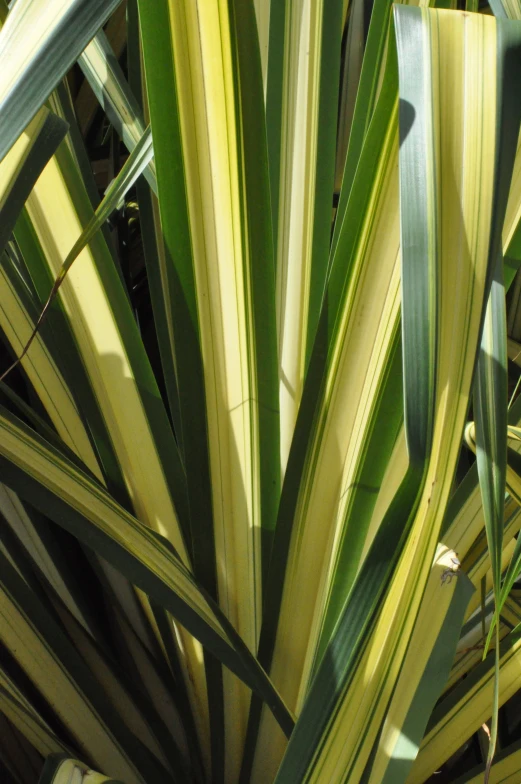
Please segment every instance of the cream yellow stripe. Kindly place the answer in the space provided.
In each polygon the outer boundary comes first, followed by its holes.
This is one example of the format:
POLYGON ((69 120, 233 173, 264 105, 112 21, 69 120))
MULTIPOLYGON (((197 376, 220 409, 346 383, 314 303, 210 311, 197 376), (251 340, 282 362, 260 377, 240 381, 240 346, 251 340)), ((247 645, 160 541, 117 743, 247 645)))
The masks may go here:
POLYGON ((131 784, 144 784, 141 777, 122 752, 110 732, 104 725, 99 715, 94 711, 44 642, 38 635, 4 590, 0 590, 0 616, 3 621, 0 625, 2 642, 16 657, 17 661, 33 681, 38 684, 39 690, 74 734, 77 743, 92 758, 114 775, 131 784))
POLYGON ((455 572, 456 553, 443 545, 438 545, 436 556, 427 583, 426 588, 399 679, 386 715, 371 771, 368 784, 380 784, 384 779, 390 761, 399 748, 398 757, 402 759, 409 753, 413 759, 417 748, 401 731, 424 673, 424 671, 443 626, 452 601, 457 579, 443 578, 448 570, 455 572))
POLYGON ((310 781, 341 782, 347 771, 354 781, 361 777, 400 671, 430 568, 429 553, 433 552, 447 503, 460 446, 453 434, 463 429, 473 368, 472 358, 462 363, 462 357, 474 354, 481 312, 473 303, 482 301, 487 261, 494 174, 494 155, 482 155, 482 149, 495 150, 495 119, 496 31, 494 19, 476 15, 456 15, 452 12, 422 10, 434 64, 440 62, 439 99, 434 106, 450 113, 451 122, 441 121, 441 182, 447 185, 456 179, 455 186, 442 191, 438 208, 441 221, 439 348, 437 375, 437 400, 432 452, 425 486, 413 528, 365 652, 364 666, 357 670, 324 741, 310 781), (350 707, 355 703, 357 710, 354 716, 350 707), (481 189, 475 188, 475 181, 482 183, 481 189), (473 350, 468 347, 468 340, 473 341, 473 350))
POLYGON ((36 479, 109 535, 125 549, 132 553, 154 573, 158 576, 188 603, 199 611, 209 625, 225 640, 226 636, 205 600, 194 585, 189 571, 158 546, 157 540, 147 533, 146 527, 124 510, 100 487, 55 456, 51 456, 29 436, 15 427, 4 418, 0 416, 0 428, 3 435, 0 445, 0 453, 36 479))
POLYGON ((54 734, 17 687, 9 678, 5 671, 0 670, 0 710, 44 758, 52 753, 63 752, 67 749, 54 734))
MULTIPOLYGON (((483 679, 474 684, 461 701, 456 704, 424 738, 417 758, 406 784, 423 784, 436 769, 447 759, 485 722, 490 719, 494 672, 492 666, 483 679)), ((521 639, 518 639, 500 659, 500 685, 499 706, 503 705, 519 688, 519 678, 521 674, 521 639)))
MULTIPOLYGON (((89 246, 81 253, 62 284, 59 294, 109 432, 133 504, 139 518, 161 534, 169 538, 187 565, 188 560, 174 508, 167 488, 163 469, 156 451, 131 366, 122 341, 111 306, 96 269, 93 253, 89 246)), ((53 277, 57 276, 68 253, 82 232, 83 225, 68 190, 68 182, 64 169, 70 166, 69 175, 74 167, 63 144, 58 155, 53 157, 44 170, 27 202, 26 208, 45 256, 53 277)))
POLYGON ((280 190, 276 266, 277 271, 276 292, 279 366, 279 386, 281 441, 281 469, 284 474, 303 388, 305 365, 313 240, 314 208, 318 135, 320 60, 323 10, 323 0, 297 0, 287 5, 283 74, 283 104, 280 161, 280 190))
MULTIPOLYGON (((103 477, 89 439, 71 394, 52 357, 48 351, 43 340, 38 334, 29 351, 22 360, 22 365, 63 442, 78 455, 99 480, 104 483, 103 477)), ((0 324, 15 354, 20 356, 34 329, 34 322, 30 319, 10 282, 4 269, 0 267, 0 324)))
MULTIPOLYGON (((256 651, 261 619, 260 502, 259 484, 257 387, 253 334, 246 218, 241 206, 239 159, 242 153, 237 127, 228 2, 211 3, 187 1, 183 3, 170 2, 170 8, 193 256, 199 327, 204 374, 219 603, 251 651, 256 651)), ((226 777, 233 781, 239 773, 250 696, 248 691, 226 670, 223 674, 225 702, 226 777)))
MULTIPOLYGON (((351 499, 351 483, 360 458, 359 448, 366 436, 372 402, 377 394, 399 318, 400 255, 399 248, 398 176, 397 165, 398 149, 397 116, 396 112, 390 124, 356 256, 353 262, 350 287, 335 339, 324 399, 314 434, 311 455, 307 460, 293 526, 292 542, 289 553, 275 648, 270 676, 291 710, 300 711, 305 695, 323 621, 323 614, 342 534, 345 514, 351 499)), ((261 722, 252 779, 255 784, 261 784, 275 774, 288 742, 265 708, 261 722)))

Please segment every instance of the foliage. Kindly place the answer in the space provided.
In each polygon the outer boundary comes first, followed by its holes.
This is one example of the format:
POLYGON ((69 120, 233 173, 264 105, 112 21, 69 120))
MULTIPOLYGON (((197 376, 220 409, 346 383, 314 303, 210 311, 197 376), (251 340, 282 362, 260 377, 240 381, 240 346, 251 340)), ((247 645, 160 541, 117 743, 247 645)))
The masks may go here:
POLYGON ((506 297, 521 260, 521 21, 519 2, 494 0, 491 9, 411 2, 392 7, 388 0, 177 0, 15 0, 0 0, 0 244, 0 326, 3 347, 0 392, 0 774, 5 782, 223 782, 251 784, 424 782, 443 765, 445 781, 520 780, 518 737, 499 754, 498 710, 516 693, 521 647, 516 579, 521 565, 521 398, 507 399, 519 350, 515 333, 519 280, 506 297), (464 753, 473 736, 482 743, 479 759, 464 753))

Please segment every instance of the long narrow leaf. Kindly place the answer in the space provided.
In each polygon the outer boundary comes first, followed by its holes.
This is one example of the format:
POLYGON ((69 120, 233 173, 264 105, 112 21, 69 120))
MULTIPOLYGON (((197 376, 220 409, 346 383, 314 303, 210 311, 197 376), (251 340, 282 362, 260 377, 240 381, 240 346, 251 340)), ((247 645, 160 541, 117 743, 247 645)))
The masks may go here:
POLYGON ((14 146, 9 155, 0 162, 0 214, 1 220, 0 243, 0 253, 3 251, 25 202, 36 181, 47 163, 64 137, 67 129, 66 124, 43 107, 14 146))
MULTIPOLYGON (((111 122, 130 152, 138 145, 145 131, 145 124, 139 104, 126 81, 105 33, 100 30, 84 51, 78 61, 96 96, 111 122)), ((157 186, 154 161, 150 160, 144 170, 144 174, 152 190, 157 194, 157 186)))
POLYGON ((286 732, 291 730, 292 720, 261 669, 222 617, 218 617, 211 603, 200 590, 177 554, 157 535, 118 506, 106 491, 9 416, 3 412, 0 423, 4 435, 1 447, 3 476, 8 484, 16 485, 16 489, 24 494, 31 492, 31 500, 37 507, 42 506, 58 523, 72 532, 82 541, 96 549, 143 590, 168 609, 238 675, 256 688, 264 681, 271 693, 270 702, 278 713, 277 701, 282 710, 281 716, 286 732), (25 479, 20 467, 27 473, 25 479))
MULTIPOLYGON (((433 713, 418 755, 408 779, 408 784, 421 784, 449 758, 471 734, 490 718, 492 710, 491 695, 495 678, 495 657, 491 655, 477 667, 438 705, 433 713)), ((502 705, 518 690, 518 684, 521 642, 519 638, 519 632, 514 631, 503 640, 500 646, 500 671, 498 705, 502 705)))
POLYGON ((503 523, 506 480, 507 444, 506 436, 507 426, 507 367, 505 293, 503 283, 502 259, 498 258, 486 313, 477 371, 477 385, 475 399, 477 465, 483 504, 488 545, 491 563, 493 586, 496 604, 496 679, 494 691, 491 734, 487 762, 487 781, 497 740, 499 677, 499 615, 501 603, 501 556, 503 541, 503 523))
POLYGON ((388 784, 399 779, 405 781, 420 745, 431 712, 440 694, 452 662, 465 610, 474 587, 465 575, 457 574, 457 555, 441 544, 438 549, 400 676, 375 748, 375 754, 367 772, 369 784, 388 784), (440 580, 448 589, 443 593, 439 591, 440 580))
MULTIPOLYGON (((519 124, 519 112, 501 92, 504 59, 510 45, 507 35, 520 36, 516 27, 498 29, 493 19, 397 6, 397 15, 401 89, 403 100, 414 101, 408 143, 401 148, 402 164, 407 171, 414 164, 409 155, 419 155, 426 169, 435 175, 426 184, 440 184, 428 199, 422 192, 402 215, 402 225, 414 220, 418 233, 426 233, 428 241, 423 247, 436 254, 435 276, 424 280, 428 290, 402 303, 406 308, 435 296, 437 317, 431 324, 435 334, 434 368, 424 368, 424 357, 429 355, 428 344, 404 367, 414 373, 434 372, 435 398, 429 397, 436 410, 428 472, 417 510, 410 504, 414 517, 411 533, 374 626, 364 640, 359 601, 364 601, 377 567, 369 555, 354 590, 314 681, 278 775, 278 781, 334 779, 340 770, 356 780, 362 773, 402 665, 451 488, 459 450, 457 433, 462 435, 491 272, 497 259, 519 124), (471 88, 482 80, 466 80, 466 69, 472 69, 480 62, 487 77, 488 106, 482 99, 482 92, 471 88), (474 138, 477 127, 489 142, 484 145, 487 154, 475 159, 472 144, 462 144, 465 130, 474 138), (364 650, 370 659, 358 669, 350 666, 352 652, 364 650), (450 116, 439 109, 447 105, 466 113, 450 116), (479 191, 481 209, 479 221, 475 218, 474 199, 479 191), (437 89, 415 92, 413 86, 432 83, 437 89), (448 169, 452 172, 457 159, 458 178, 438 175, 448 169), (465 58, 452 59, 465 40, 465 58), (501 157, 490 157, 489 146, 501 153, 501 157), (454 252, 459 260, 456 279, 454 275, 454 252), (455 347, 456 335, 462 341, 460 350, 455 347), (438 73, 438 63, 449 71, 438 73), (465 316, 462 301, 469 309, 465 316)), ((409 418, 409 429, 420 458, 429 448, 430 411, 419 407, 409 418)), ((413 243, 403 247, 404 265, 426 264, 413 243)), ((381 561, 382 536, 375 539, 374 556, 381 561)), ((506 91, 511 77, 505 73, 506 91)))
MULTIPOLYGON (((262 577, 268 559, 279 491, 278 432, 274 290, 266 152, 263 132, 264 120, 261 67, 251 3, 214 4, 185 2, 158 9, 140 1, 139 9, 165 247, 165 262, 160 272, 168 317, 172 319, 183 448, 191 510, 195 573, 214 595, 251 650, 256 650, 261 621, 262 577)), ((226 698, 224 731, 231 777, 240 764, 249 696, 225 674, 226 698)), ((223 723, 214 709, 215 765, 222 743, 223 723)), ((219 673, 209 679, 215 685, 214 704, 218 704, 219 673)))
POLYGON ((3 64, 0 82, 0 161, 4 157, 37 111, 94 35, 121 0, 25 0, 21 0, 13 6, 0 33, 0 58, 3 64), (62 34, 67 31, 65 40, 62 34))

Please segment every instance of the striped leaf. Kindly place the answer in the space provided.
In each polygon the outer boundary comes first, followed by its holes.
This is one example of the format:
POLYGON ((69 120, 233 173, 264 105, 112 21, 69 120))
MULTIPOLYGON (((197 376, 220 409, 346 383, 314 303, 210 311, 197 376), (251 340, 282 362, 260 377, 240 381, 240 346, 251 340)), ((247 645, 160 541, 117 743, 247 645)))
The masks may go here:
MULTIPOLYGON (((118 276, 103 239, 98 235, 82 253, 59 289, 59 297, 95 398, 101 411, 134 509, 140 518, 162 535, 166 534, 187 565, 189 558, 179 518, 187 525, 184 473, 179 456, 154 379, 118 276), (170 470, 165 473, 166 453, 170 470), (133 422, 133 428, 127 427, 126 422, 133 422)), ((62 146, 47 166, 27 201, 26 210, 39 246, 39 253, 25 259, 33 280, 39 280, 43 290, 47 276, 57 277, 68 254, 92 219, 92 209, 77 169, 67 148, 62 146)), ((188 638, 185 644, 196 676, 194 681, 186 678, 196 703, 204 705, 206 699, 204 677, 200 661, 200 652, 193 649, 194 642, 188 638)), ((43 297, 44 302, 50 293, 48 288, 43 297)))
POLYGON ((487 763, 487 780, 497 741, 499 678, 499 615, 501 603, 501 558, 503 546, 503 524, 506 481, 507 443, 506 435, 507 425, 507 395, 508 389, 507 370, 505 294, 503 282, 502 260, 500 256, 497 262, 486 312, 481 347, 478 361, 475 402, 477 463, 485 520, 488 548, 490 554, 492 581, 496 605, 496 636, 495 640, 496 674, 491 732, 487 763))
POLYGON ((0 674, 0 700, 1 710, 4 715, 28 740, 35 749, 44 757, 52 753, 68 751, 65 745, 53 731, 25 696, 14 681, 4 669, 0 674))
MULTIPOLYGON (((492 694, 495 675, 495 655, 490 655, 480 664, 438 705, 433 713, 418 755, 408 779, 409 784, 422 784, 446 760, 457 750, 468 737, 490 718, 492 711, 492 694)), ((511 632, 500 645, 500 670, 498 704, 503 705, 518 689, 519 657, 520 642, 519 633, 511 632)))
POLYGON ((274 140, 270 147, 270 173, 272 189, 277 286, 276 290, 281 430, 281 468, 285 470, 302 393, 303 384, 315 335, 327 274, 329 250, 331 203, 334 186, 334 144, 336 123, 342 3, 338 0, 322 1, 300 0, 287 5, 285 10, 282 77, 282 98, 278 115, 268 107, 268 134, 272 133, 269 123, 273 123, 280 132, 279 149, 274 149, 274 140), (306 122, 307 116, 313 116, 313 123, 306 122))
POLYGON ((17 219, 28 196, 43 169, 65 135, 67 128, 66 124, 43 107, 29 125, 8 155, 0 163, 0 214, 2 221, 2 229, 0 235, 0 252, 3 252, 17 219))
MULTIPOLYGON (((521 775, 521 743, 517 742, 507 747, 499 752, 496 757, 491 769, 489 781, 493 784, 517 784, 521 775)), ((484 766, 478 766, 463 777, 457 780, 454 784, 479 784, 483 781, 484 766)))
MULTIPOLYGON (((147 128, 138 142, 116 178, 111 183, 103 200, 67 255, 61 267, 42 311, 38 318, 31 336, 26 342, 20 355, 16 362, 20 361, 26 354, 36 336, 37 332, 69 270, 78 256, 101 228, 111 214, 119 205, 121 201, 149 163, 153 155, 151 130, 147 128)), ((4 371, 4 376, 8 374, 14 365, 4 371)))
POLYGON ((455 552, 439 544, 405 660, 376 745, 374 757, 369 764, 366 774, 369 784, 386 784, 398 780, 405 781, 417 753, 431 712, 440 694, 452 662, 465 610, 474 587, 466 575, 458 573, 458 558, 455 552), (440 592, 440 582, 446 590, 440 592))
MULTIPOLYGON (((121 0, 56 0, 22 0, 13 6, 0 33, 0 55, 3 65, 0 83, 0 134, 2 141, 0 145, 0 161, 4 157, 54 88, 74 62, 87 44, 121 0), (64 27, 69 30, 66 45, 58 45, 64 27)), ((4 0, 1 5, 5 9, 4 0)))
POLYGON ((515 20, 521 20, 521 5, 518 0, 491 0, 490 6, 495 16, 499 18, 515 20))
POLYGON ((283 705, 254 659, 221 614, 217 614, 212 602, 200 590, 179 556, 168 543, 129 514, 108 495, 105 490, 7 414, 3 412, 0 423, 4 436, 1 449, 3 478, 21 494, 30 493, 31 501, 86 544, 99 551, 103 556, 151 597, 171 611, 185 627, 204 643, 238 675, 256 689, 264 681, 272 696, 282 709, 281 717, 287 732, 291 729, 292 721, 283 705))
POLYGON ((103 775, 92 770, 85 764, 64 754, 54 754, 47 759, 43 770, 39 779, 38 784, 69 784, 78 780, 85 784, 101 784, 104 782, 107 784, 123 784, 120 781, 103 775))
POLYGON ((158 775, 172 781, 165 768, 145 752, 145 748, 125 726, 123 720, 104 698, 103 692, 81 657, 50 614, 46 613, 36 594, 31 592, 3 554, 0 554, 2 566, 2 583, 0 595, 0 611, 2 615, 2 643, 50 703, 71 732, 77 745, 87 756, 128 782, 142 783, 149 777, 158 775), (58 703, 53 695, 57 687, 60 695, 58 703))
MULTIPOLYGON (((8 69, 0 77, 0 104, 7 107, 6 153, 0 164, 3 251, 0 280, 1 373, 21 354, 45 307, 32 344, 0 388, 0 572, 0 603, 7 621, 0 625, 0 780, 34 784, 45 763, 44 780, 203 781, 371 782, 425 779, 476 732, 485 757, 489 743, 479 725, 494 713, 492 656, 479 663, 493 635, 501 643, 498 705, 515 690, 520 604, 515 582, 521 559, 521 397, 505 410, 504 298, 521 260, 521 149, 519 139, 520 38, 517 23, 492 16, 400 6, 394 23, 388 0, 277 3, 270 0, 123 1, 100 33, 112 0, 16 0, 0 39, 8 69), (479 467, 461 442, 467 416, 470 448, 479 443, 479 467), (106 171, 113 182, 104 200, 97 189, 106 171), (123 146, 131 156, 118 175, 123 146)), ((509 359, 518 363, 519 280, 508 295, 509 359)), ((0 23, 7 19, 7 3, 0 0, 0 23)), ((516 16, 512 4, 497 13, 516 16)))
MULTIPOLYGON (((401 668, 414 623, 451 488, 459 450, 456 433, 462 434, 491 272, 497 257, 519 121, 516 107, 508 114, 509 101, 496 86, 508 88, 510 72, 500 79, 509 35, 519 35, 516 26, 506 31, 492 19, 397 6, 396 13, 402 119, 408 110, 410 123, 402 124, 401 170, 406 178, 411 170, 419 172, 415 183, 425 183, 415 199, 408 198, 402 211, 402 262, 414 280, 417 268, 419 290, 403 299, 403 308, 410 308, 410 317, 436 312, 419 350, 413 335, 404 330, 405 390, 422 389, 426 378, 433 381, 425 388, 424 407, 406 409, 407 437, 413 447, 411 466, 429 460, 420 498, 409 501, 412 528, 374 626, 364 638, 359 604, 371 583, 364 584, 365 569, 376 580, 370 553, 320 667, 278 773, 277 781, 334 779, 336 769, 356 779, 361 776, 401 668), (466 140, 474 139, 476 127, 483 133, 485 155, 474 157, 474 146, 466 140), (353 670, 351 657, 371 650, 379 653, 353 670), (419 247, 428 252, 434 275, 426 276, 424 255, 416 253, 419 247), (483 68, 481 80, 473 81, 476 61, 483 68), (457 160, 458 176, 440 177, 447 167, 452 173, 457 160), (485 98, 471 86, 486 83, 485 98), (480 220, 476 219, 474 197, 479 196, 480 220), (460 260, 454 277, 453 256, 460 260), (501 150, 501 155, 491 156, 490 149, 501 150)), ((383 536, 373 544, 375 559, 383 544, 383 536)))
MULTIPOLYGON (((281 497, 259 657, 293 709, 300 711, 317 657, 325 621, 329 632, 335 624, 357 570, 378 487, 385 471, 386 457, 392 449, 401 418, 399 334, 399 225, 396 160, 398 150, 396 105, 393 94, 385 93, 379 106, 379 121, 367 142, 357 184, 357 199, 352 202, 353 213, 337 246, 300 409, 281 497), (383 449, 369 484, 362 478, 376 452, 366 448, 376 430, 376 421, 383 429, 383 449), (355 526, 351 512, 359 504, 360 517, 355 526), (330 618, 323 617, 329 599, 333 609, 330 618), (371 241, 365 241, 371 226, 371 241), (385 415, 378 421, 378 411, 385 415)), ((274 775, 285 748, 285 741, 265 712, 261 722, 254 776, 267 777, 274 775)), ((259 717, 251 716, 252 734, 259 717)))
MULTIPOLYGON (((168 317, 172 320, 183 446, 191 513, 195 572, 213 594, 251 650, 256 650, 261 621, 262 577, 267 561, 279 489, 275 322, 269 202, 264 139, 258 128, 264 125, 261 72, 253 9, 248 3, 219 4, 183 3, 159 10, 146 3, 139 4, 145 66, 166 257, 160 272, 168 317), (169 100, 165 100, 165 78, 169 85, 169 100)), ((231 777, 240 764, 249 696, 225 674, 225 733, 231 777)), ((214 734, 222 731, 222 722, 217 719, 214 734)))
MULTIPOLYGON (((145 124, 139 104, 128 85, 104 31, 100 31, 83 52, 78 61, 99 102, 130 153, 142 138, 145 131, 145 124)), ((154 161, 150 160, 145 168, 144 174, 152 190, 157 194, 157 186, 154 161)))

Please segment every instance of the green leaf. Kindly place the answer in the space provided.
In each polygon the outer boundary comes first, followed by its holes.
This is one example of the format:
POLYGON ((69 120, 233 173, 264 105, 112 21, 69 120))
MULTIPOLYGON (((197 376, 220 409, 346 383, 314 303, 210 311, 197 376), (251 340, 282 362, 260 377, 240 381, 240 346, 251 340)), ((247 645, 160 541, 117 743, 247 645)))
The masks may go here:
MULTIPOLYGON (((303 393, 281 497, 259 651, 260 660, 286 695, 289 705, 299 713, 312 675, 323 628, 325 606, 337 571, 347 566, 338 556, 357 523, 349 514, 366 489, 358 484, 370 451, 354 448, 354 444, 369 443, 379 410, 391 405, 391 431, 400 415, 398 399, 385 401, 386 384, 397 349, 399 326, 399 228, 397 160, 397 109, 393 94, 383 93, 378 113, 380 122, 368 139, 357 180, 357 199, 352 201, 352 219, 346 222, 332 266, 303 393), (366 243, 369 231, 374 240, 366 243)), ((264 711, 256 753, 258 775, 274 775, 285 748, 286 742, 264 711), (270 771, 264 766, 269 759, 270 771)), ((363 540, 371 519, 366 506, 359 536, 363 540)), ((358 567, 359 540, 349 571, 351 580, 358 567)), ((252 710, 251 733, 256 734, 259 719, 252 710)), ((337 611, 347 597, 336 594, 335 601, 337 611)))
POLYGON ((41 717, 13 680, 3 668, 0 672, 0 704, 2 713, 29 741, 36 750, 43 756, 56 752, 67 752, 68 750, 66 746, 41 717))
POLYGON ((337 144, 335 174, 335 192, 340 192, 352 122, 359 86, 366 41, 373 3, 366 0, 352 0, 347 29, 347 37, 343 59, 337 144))
POLYGON ((67 124, 46 109, 42 108, 11 150, 9 155, 0 162, 0 216, 1 220, 0 241, 0 253, 2 253, 11 234, 17 219, 38 177, 66 134, 67 124))
MULTIPOLYGON (((131 154, 140 141, 145 133, 145 124, 140 106, 127 83, 109 42, 103 31, 99 31, 81 55, 78 61, 83 72, 108 118, 131 154)), ((157 196, 157 186, 154 161, 150 160, 144 170, 144 175, 153 191, 157 196)))
POLYGON ((3 64, 0 82, 0 160, 2 160, 46 99, 121 0, 20 0, 16 1, 0 33, 0 58, 3 64))
MULTIPOLYGON (((162 284, 162 271, 166 266, 165 251, 160 219, 158 202, 147 185, 141 180, 137 180, 137 192, 146 268, 154 320, 167 396, 176 436, 182 455, 183 453, 181 416, 175 362, 172 317, 169 301, 162 284)), ((127 54, 130 85, 141 104, 143 99, 142 83, 143 79, 137 0, 132 0, 128 6, 128 37, 127 54)))
POLYGON ((211 599, 201 592, 190 573, 168 542, 134 518, 115 502, 104 489, 6 413, 1 412, 0 426, 4 435, 0 449, 3 479, 23 497, 29 493, 30 501, 83 542, 97 551, 151 597, 171 612, 186 628, 211 649, 214 654, 250 685, 270 693, 268 700, 277 713, 282 708, 280 716, 286 731, 291 731, 293 720, 259 665, 222 614, 216 609, 211 599))
MULTIPOLYGON (((491 698, 495 677, 495 656, 489 655, 438 704, 432 715, 419 752, 408 779, 408 784, 421 784, 448 759, 453 755, 456 751, 483 723, 489 719, 492 711, 491 698)), ((521 643, 518 631, 513 630, 501 643, 499 664, 500 668, 498 705, 503 705, 518 689, 518 679, 521 643)))
POLYGON ((104 690, 93 676, 83 658, 57 622, 9 562, 4 553, 0 553, 2 572, 0 599, 0 610, 2 617, 2 643, 38 688, 71 733, 77 746, 91 758, 131 783, 142 784, 149 776, 162 776, 166 782, 173 781, 166 768, 148 751, 143 743, 126 727, 123 719, 106 698, 104 690), (56 687, 60 696, 56 700, 56 687))
MULTIPOLYGON (((412 83, 435 84, 437 89, 415 92, 414 120, 400 152, 402 168, 411 169, 410 155, 418 155, 426 168, 437 176, 428 182, 431 199, 418 192, 417 202, 407 202, 414 213, 402 209, 402 225, 427 238, 426 247, 435 254, 434 275, 423 280, 428 289, 412 298, 403 297, 403 306, 414 310, 418 303, 435 315, 420 352, 405 365, 405 386, 416 382, 414 374, 429 371, 434 392, 427 387, 425 403, 434 409, 411 411, 409 426, 420 457, 428 456, 430 421, 434 414, 431 453, 421 495, 417 499, 418 481, 406 480, 380 529, 389 531, 392 516, 409 485, 408 512, 402 513, 401 535, 411 534, 403 545, 398 534, 385 549, 383 535, 377 537, 356 582, 310 690, 277 777, 277 782, 331 780, 337 765, 356 781, 362 774, 383 719, 408 647, 452 485, 465 419, 492 267, 496 263, 519 122, 519 108, 511 99, 509 70, 503 97, 501 80, 496 94, 496 73, 500 74, 510 44, 508 35, 518 38, 521 30, 497 28, 495 21, 480 16, 396 6, 401 91, 405 90, 405 100, 411 100, 412 83), (473 144, 461 144, 461 128, 479 129, 486 139, 481 157, 475 156, 473 144), (396 554, 404 547, 383 602, 376 601, 393 564, 391 558, 382 561, 381 552, 396 554), (477 61, 488 79, 483 103, 481 90, 472 92, 477 61), (480 193, 480 218, 477 222, 473 198, 480 193), (371 651, 378 651, 378 656, 352 666, 371 651), (432 370, 424 365, 424 353, 431 356, 432 370), (453 173, 457 160, 458 176, 440 176, 448 170, 453 173), (456 279, 452 262, 455 254, 459 261, 456 279), (416 204, 424 203, 420 222, 416 204), (474 76, 469 82, 464 76, 469 68, 474 76), (459 243, 462 236, 467 236, 468 247, 459 243), (465 40, 465 57, 458 56, 465 40), (453 112, 440 111, 448 105, 453 112)), ((415 256, 413 243, 403 248, 405 265, 425 263, 424 256, 415 256)))
MULTIPOLYGON (((280 482, 274 285, 267 159, 265 141, 261 67, 252 4, 211 4, 197 9, 189 2, 158 9, 147 3, 138 3, 154 145, 165 254, 160 272, 177 378, 183 451, 190 505, 195 574, 217 600, 251 650, 256 650, 261 620, 262 584, 275 518, 280 482)), ((238 772, 250 696, 224 673, 226 694, 224 724, 231 778, 238 772)), ((215 710, 214 738, 223 734, 223 724, 215 710)))
MULTIPOLYGON (((478 361, 474 409, 476 421, 477 466, 483 504, 486 532, 491 564, 493 585, 496 607, 496 679, 499 678, 499 615, 501 607, 501 555, 503 547, 503 525, 506 484, 507 438, 507 398, 508 390, 507 367, 505 298, 502 258, 498 258, 486 312, 481 347, 478 361)), ((491 732, 487 763, 487 780, 497 740, 498 705, 499 683, 495 681, 491 732)))
MULTIPOLYGON (((501 750, 496 756, 491 769, 491 781, 495 784, 514 784, 521 777, 521 742, 518 741, 501 750)), ((455 784, 481 784, 485 770, 484 766, 480 765, 469 771, 463 776, 457 779, 455 784)))
MULTIPOLYGON (((345 219, 346 211, 355 177, 355 173, 361 156, 364 143, 377 102, 379 78, 384 70, 386 55, 386 44, 388 40, 391 3, 387 0, 374 0, 358 86, 347 150, 342 173, 342 183, 336 215, 331 248, 332 256, 335 252, 339 234, 345 219)), ((397 76, 396 71, 382 90, 383 94, 397 92, 397 76)))
POLYGON ((274 150, 270 148, 270 175, 275 191, 274 206, 278 203, 278 213, 275 224, 277 320, 281 430, 281 469, 285 470, 302 394, 302 389, 317 328, 328 269, 331 212, 334 187, 335 146, 340 62, 341 0, 308 0, 303 3, 291 3, 287 6, 284 33, 283 92, 280 115, 268 111, 267 122, 281 122, 279 183, 273 181, 278 176, 273 158, 274 150), (312 124, 305 120, 310 116, 315 117, 312 124))
POLYGON ((519 0, 491 0, 490 5, 492 11, 497 18, 516 20, 521 20, 521 5, 519 0))
POLYGON ((374 756, 364 774, 364 780, 369 784, 389 784, 406 780, 422 740, 429 717, 440 695, 452 664, 464 616, 470 597, 475 589, 466 575, 457 571, 456 553, 439 544, 438 549, 400 676, 374 750, 374 756), (452 595, 449 600, 444 594, 450 591, 452 595))
POLYGON ((153 154, 151 130, 148 128, 131 153, 117 176, 111 183, 102 201, 89 222, 73 246, 63 263, 42 311, 37 320, 33 331, 16 361, 6 370, 0 378, 1 381, 26 354, 37 334, 38 330, 70 268, 81 252, 86 247, 114 210, 118 208, 120 202, 127 192, 133 185, 151 160, 153 154))

